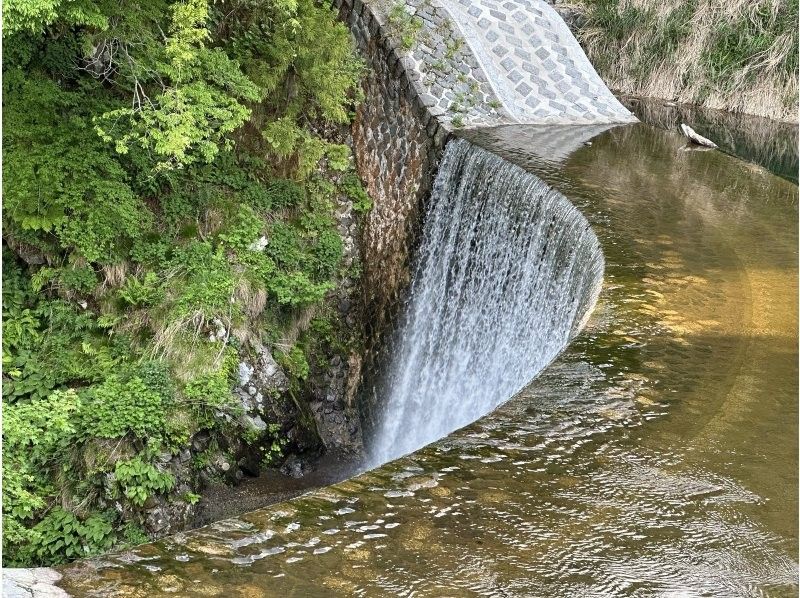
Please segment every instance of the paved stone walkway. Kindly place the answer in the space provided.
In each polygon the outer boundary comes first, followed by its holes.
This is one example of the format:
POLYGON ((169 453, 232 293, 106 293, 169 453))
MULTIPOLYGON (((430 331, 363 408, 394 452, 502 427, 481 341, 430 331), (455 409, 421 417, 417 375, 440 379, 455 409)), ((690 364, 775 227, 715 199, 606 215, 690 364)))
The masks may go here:
POLYGON ((543 0, 365 0, 398 37, 403 37, 403 19, 397 19, 398 6, 403 7, 419 29, 410 48, 400 48, 406 69, 418 75, 417 85, 424 103, 441 120, 456 126, 481 127, 512 123, 537 124, 593 124, 635 122, 636 118, 611 93, 597 74, 580 46, 558 13, 543 0))
POLYGON ((602 81, 562 19, 553 8, 541 0, 442 0, 488 76, 490 83, 505 107, 519 122, 534 123, 584 124, 635 121, 635 117, 615 98, 602 81))

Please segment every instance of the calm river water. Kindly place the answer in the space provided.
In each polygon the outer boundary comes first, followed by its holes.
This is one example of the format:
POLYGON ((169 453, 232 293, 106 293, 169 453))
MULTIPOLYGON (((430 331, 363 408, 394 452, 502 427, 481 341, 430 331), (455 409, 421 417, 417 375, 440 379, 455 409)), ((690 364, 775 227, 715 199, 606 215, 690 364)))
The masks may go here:
POLYGON ((530 386, 494 413, 414 454, 332 487, 126 553, 65 567, 64 588, 78 596, 177 596, 797 596, 798 381, 797 310, 798 186, 718 151, 689 151, 678 135, 639 124, 607 130, 567 157, 543 150, 534 129, 501 129, 470 136, 474 141, 535 172, 573 201, 592 223, 606 255, 606 274, 598 306, 583 332, 530 386))

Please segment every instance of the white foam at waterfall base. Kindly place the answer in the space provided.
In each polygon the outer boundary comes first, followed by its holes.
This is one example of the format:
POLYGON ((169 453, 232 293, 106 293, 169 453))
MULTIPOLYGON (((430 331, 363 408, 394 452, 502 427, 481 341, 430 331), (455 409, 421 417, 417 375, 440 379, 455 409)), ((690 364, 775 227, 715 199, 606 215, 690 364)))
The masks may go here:
POLYGON ((384 406, 371 451, 373 463, 381 463, 413 451, 485 415, 525 386, 561 351, 582 326, 598 297, 605 263, 600 246, 586 219, 567 199, 533 175, 460 138, 447 145, 433 189, 425 220, 409 295, 378 400, 384 406))

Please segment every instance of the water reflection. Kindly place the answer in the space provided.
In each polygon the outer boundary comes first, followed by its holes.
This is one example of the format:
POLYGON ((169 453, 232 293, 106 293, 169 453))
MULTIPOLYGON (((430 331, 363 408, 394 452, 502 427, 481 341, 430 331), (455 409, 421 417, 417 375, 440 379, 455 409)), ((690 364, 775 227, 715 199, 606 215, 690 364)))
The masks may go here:
POLYGON ((796 123, 781 122, 762 117, 738 114, 688 105, 676 105, 659 100, 638 98, 623 98, 621 102, 645 123, 669 130, 678 130, 681 123, 688 123, 701 134, 714 140, 722 151, 755 163, 788 180, 798 183, 798 127, 796 123))
POLYGON ((678 136, 639 125, 609 130, 571 156, 559 170, 545 165, 536 171, 574 201, 592 222, 606 255, 606 279, 598 308, 583 334, 521 394, 489 416, 414 454, 348 481, 285 503, 139 548, 132 553, 67 567, 64 587, 78 595, 337 596, 795 596, 797 586, 797 186, 717 152, 686 153, 678 136))

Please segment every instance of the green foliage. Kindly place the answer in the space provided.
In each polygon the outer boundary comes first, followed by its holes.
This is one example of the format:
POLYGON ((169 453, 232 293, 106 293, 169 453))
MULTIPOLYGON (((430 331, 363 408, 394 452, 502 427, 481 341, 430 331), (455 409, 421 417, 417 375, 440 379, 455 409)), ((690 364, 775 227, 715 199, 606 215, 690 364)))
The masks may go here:
POLYGON ((117 484, 122 492, 134 505, 143 506, 151 495, 169 492, 175 484, 175 478, 171 474, 160 471, 154 466, 137 458, 117 462, 114 473, 117 484))
POLYGON ((273 466, 283 455, 284 448, 287 443, 286 438, 282 437, 279 424, 269 424, 265 436, 264 443, 260 446, 263 456, 261 466, 267 468, 273 466))
MULTIPOLYGON (((3 382, 3 397, 11 400, 44 398, 62 384, 100 381, 121 360, 120 352, 126 349, 120 338, 108 338, 99 327, 95 315, 63 300, 34 301, 30 284, 4 291, 3 316, 4 323, 3 350, 4 377, 3 382)), ((15 261, 6 259, 4 263, 4 276, 16 268, 15 261)))
MULTIPOLYGON (((336 226, 333 200, 338 188, 324 177, 348 180, 358 209, 368 209, 369 200, 353 179, 350 150, 317 134, 348 121, 359 95, 360 62, 355 56, 348 31, 331 8, 310 0, 269 1, 147 0, 122 5, 92 0, 8 0, 4 3, 3 138, 4 245, 3 250, 3 564, 29 565, 58 563, 147 538, 137 523, 149 498, 170 493, 177 482, 154 461, 161 446, 176 454, 191 447, 192 435, 202 430, 216 438, 246 435, 239 401, 232 395, 239 355, 250 339, 266 343, 297 323, 297 311, 323 302, 339 270, 343 245, 336 226), (119 508, 105 511, 109 499, 119 508)), ((309 363, 300 348, 286 354, 287 369, 297 382, 309 377, 309 363)), ((258 437, 266 455, 279 455, 284 442, 277 427, 258 437)), ((191 491, 184 498, 193 505, 199 496, 191 491)))
POLYGON ((53 491, 46 475, 41 475, 60 461, 65 461, 76 434, 75 420, 82 407, 82 402, 73 390, 54 392, 45 399, 16 403, 3 403, 3 554, 15 554, 28 543, 37 539, 39 532, 28 527, 40 511, 46 507, 45 497, 53 491))
POLYGON ((73 513, 57 507, 51 511, 33 528, 35 539, 30 548, 39 560, 55 564, 77 558, 91 556, 109 549, 114 543, 113 527, 109 517, 99 514, 91 516, 84 521, 80 521, 73 513))
POLYGON ((193 505, 197 504, 202 498, 200 495, 190 492, 184 494, 183 498, 188 504, 193 505))
POLYGON ((400 38, 403 48, 407 50, 412 48, 416 40, 418 34, 423 24, 421 19, 411 14, 407 11, 405 2, 401 1, 394 3, 388 15, 388 21, 392 30, 392 34, 400 38))
POLYGON ((266 124, 262 132, 263 138, 272 154, 277 157, 285 160, 293 158, 297 161, 296 171, 298 178, 306 178, 316 166, 319 161, 326 153, 327 145, 323 140, 302 127, 289 117, 284 117, 266 124))
POLYGON ((348 170, 350 167, 351 152, 349 147, 345 145, 333 144, 329 144, 326 149, 326 155, 328 159, 328 167, 335 171, 343 172, 348 170))
POLYGON ((89 127, 90 117, 78 94, 63 91, 53 82, 38 76, 26 77, 21 71, 13 70, 4 74, 4 143, 6 151, 3 167, 4 219, 10 229, 33 233, 39 237, 53 234, 65 250, 75 252, 90 262, 109 262, 119 255, 121 246, 135 239, 148 224, 151 214, 142 201, 133 193, 126 173, 119 162, 106 149, 89 127))
POLYGON ((269 198, 270 206, 276 209, 283 209, 295 207, 301 204, 305 199, 305 192, 303 188, 291 181, 278 179, 271 182, 267 185, 266 191, 269 198))
POLYGON ((230 265, 221 246, 216 248, 208 241, 193 241, 177 252, 173 263, 175 268, 184 278, 177 295, 175 303, 175 311, 177 318, 198 310, 210 318, 219 313, 226 313, 231 307, 231 298, 235 285, 235 280, 230 265))
POLYGON ((117 152, 126 155, 134 144, 151 152, 157 157, 156 170, 175 168, 199 161, 210 163, 220 151, 220 146, 229 147, 231 142, 226 136, 241 126, 250 117, 250 110, 242 103, 258 101, 262 95, 260 89, 241 72, 239 65, 220 49, 206 47, 212 38, 206 26, 209 16, 208 0, 189 0, 173 5, 169 33, 156 59, 160 71, 159 76, 162 89, 152 97, 134 95, 134 106, 108 111, 97 120, 96 131, 105 142, 114 141, 117 152), (114 134, 120 120, 127 123, 126 131, 121 135, 114 134))
POLYGON ((128 277, 119 292, 120 298, 129 305, 134 306, 144 306, 156 304, 163 298, 164 293, 156 273, 151 271, 146 273, 143 277, 128 277))
POLYGON ((200 405, 212 408, 223 408, 232 404, 231 386, 224 372, 220 371, 209 374, 202 375, 195 378, 188 383, 184 389, 184 395, 187 401, 200 405))
POLYGON ((94 289, 97 283, 97 278, 93 268, 87 265, 79 266, 57 268, 49 267, 41 267, 31 278, 31 286, 35 291, 39 291, 47 285, 51 285, 53 288, 68 291, 74 291, 81 294, 88 294, 94 289))
POLYGON ((137 524, 133 522, 128 522, 122 526, 120 536, 123 546, 137 546, 145 543, 150 540, 145 531, 137 524))
MULTIPOLYGON (((618 0, 599 0, 588 5, 585 29, 600 31, 607 44, 613 47, 619 47, 625 44, 643 23, 652 23, 652 15, 644 8, 628 4, 621 7, 618 0)), ((607 69, 614 61, 614 57, 611 52, 606 55, 595 57, 594 63, 599 70, 607 69)))
POLYGON ((723 3, 712 0, 688 0, 667 5, 655 0, 636 2, 617 0, 578 0, 582 18, 577 34, 598 72, 625 94, 663 97, 701 104, 711 95, 714 104, 755 113, 764 112, 780 119, 793 118, 796 111, 799 34, 798 29, 798 3, 790 0, 769 0, 723 3))
POLYGON ((326 279, 333 276, 341 260, 343 253, 343 243, 341 237, 338 232, 332 229, 325 229, 320 231, 316 239, 316 243, 313 248, 313 263, 317 277, 321 279, 326 279))
POLYGON ((130 433, 140 438, 145 438, 159 434, 164 424, 162 394, 157 390, 148 387, 140 377, 136 376, 124 382, 113 376, 85 393, 86 408, 82 418, 82 434, 87 437, 92 436, 100 438, 118 438, 130 433))
POLYGON ((60 18, 70 25, 87 25, 102 29, 108 25, 107 17, 101 13, 96 3, 89 0, 82 0, 67 2, 60 0, 6 0, 3 4, 3 34, 4 38, 20 32, 38 33, 60 18))
POLYGON ((243 412, 241 404, 232 393, 238 359, 236 351, 229 348, 226 352, 219 367, 210 372, 196 376, 185 385, 182 392, 183 398, 183 403, 190 407, 194 416, 194 420, 198 428, 213 429, 224 425, 226 421, 236 420, 243 412))
POLYGON ((282 8, 280 3, 251 5, 249 14, 221 11, 216 20, 240 27, 240 34, 232 41, 233 51, 240 61, 249 77, 268 93, 267 101, 276 112, 294 118, 302 113, 312 119, 320 118, 328 122, 343 123, 348 121, 347 98, 357 92, 357 84, 362 68, 361 62, 355 57, 347 28, 337 20, 335 11, 327 5, 321 5, 311 0, 287 0, 282 8))
POLYGON ((310 368, 304 352, 300 347, 295 346, 286 353, 279 353, 276 360, 287 372, 290 376, 303 381, 309 374, 310 368))
POLYGON ((258 237, 264 225, 263 221, 253 209, 247 205, 242 205, 238 210, 234 217, 229 220, 229 223, 224 231, 219 234, 219 239, 227 246, 235 250, 241 251, 247 249, 258 237))
POLYGON ((762 3, 735 22, 721 21, 712 35, 713 43, 702 55, 702 60, 711 80, 718 84, 723 84, 733 78, 735 72, 746 71, 750 81, 754 81, 762 73, 760 68, 747 69, 751 65, 759 65, 768 66, 769 56, 774 47, 787 44, 790 50, 777 66, 786 77, 796 78, 798 66, 798 4, 794 2, 776 2, 774 6, 769 3, 762 3))
POLYGON ((358 176, 354 173, 348 173, 342 179, 341 187, 344 192, 353 202, 353 210, 359 213, 366 213, 372 209, 372 201, 364 189, 358 176))
POLYGON ((78 266, 63 268, 60 273, 60 283, 68 290, 72 290, 84 294, 89 294, 95 287, 97 283, 97 277, 93 268, 87 264, 82 266, 78 266))
POLYGON ((277 273, 270 282, 268 288, 281 306, 296 307, 301 307, 313 304, 322 300, 328 291, 333 288, 333 283, 314 283, 304 272, 293 272, 289 273, 277 273))

